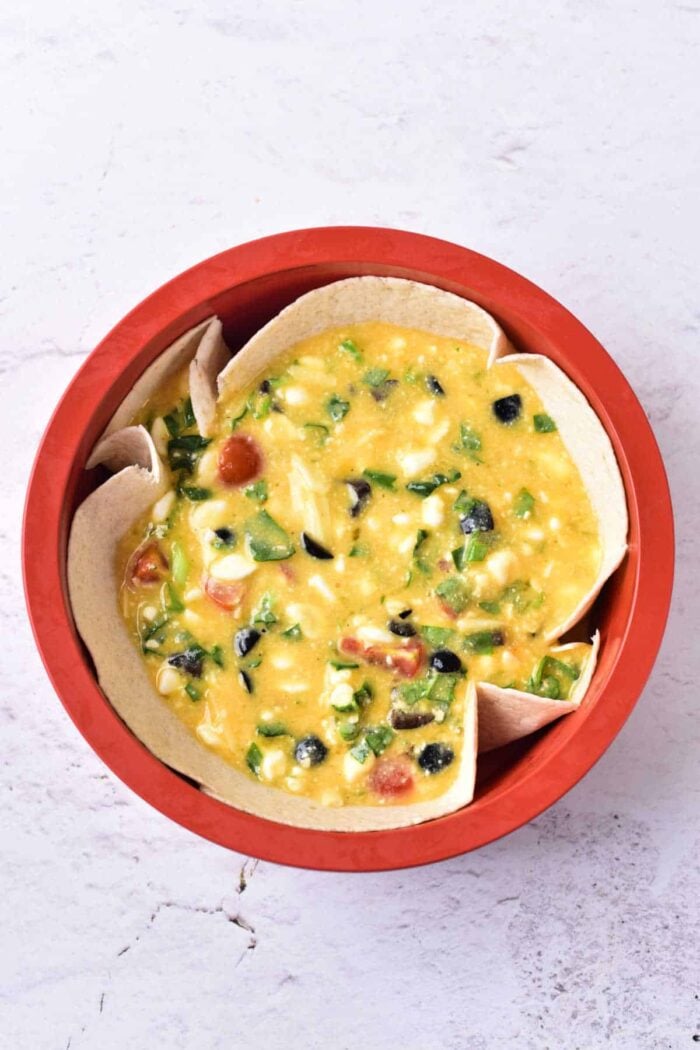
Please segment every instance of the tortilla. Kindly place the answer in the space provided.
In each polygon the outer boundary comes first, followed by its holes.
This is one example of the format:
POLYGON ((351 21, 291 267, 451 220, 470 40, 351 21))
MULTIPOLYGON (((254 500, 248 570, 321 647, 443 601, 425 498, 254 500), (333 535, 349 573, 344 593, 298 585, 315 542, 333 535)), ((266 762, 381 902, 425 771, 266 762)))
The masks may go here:
POLYGON ((282 311, 249 340, 220 374, 218 383, 220 395, 231 387, 244 388, 281 353, 299 341, 329 328, 371 320, 378 320, 455 338, 489 351, 489 364, 513 350, 504 333, 493 317, 476 304, 451 293, 423 284, 396 278, 367 276, 339 281, 307 293, 282 311))
MULTIPOLYGON (((128 427, 144 404, 168 379, 179 371, 189 362, 197 360, 196 379, 192 393, 193 410, 199 426, 207 424, 211 414, 212 383, 211 374, 215 368, 214 377, 224 366, 230 355, 221 335, 222 326, 218 318, 211 317, 187 331, 157 357, 145 370, 112 417, 88 459, 85 469, 91 469, 101 462, 113 469, 101 456, 100 448, 102 441, 116 432, 128 427)), ((189 379, 192 385, 192 372, 189 379)))
MULTIPOLYGON (((592 639, 592 647, 583 672, 573 687, 568 700, 554 700, 513 689, 505 689, 486 682, 477 683, 479 730, 478 749, 480 753, 492 750, 535 732, 563 715, 572 713, 579 707, 589 687, 596 665, 600 642, 600 634, 596 631, 592 639)), ((558 652, 564 652, 569 646, 562 646, 558 652)))
POLYGON ((282 312, 253 337, 229 363, 219 321, 212 318, 186 333, 145 372, 111 421, 87 464, 102 463, 119 472, 85 499, 74 516, 68 551, 68 589, 77 627, 94 660, 101 687, 124 722, 158 759, 198 782, 206 792, 246 812, 288 824, 330 830, 375 830, 419 823, 462 808, 473 798, 477 750, 490 750, 532 732, 580 705, 594 671, 599 639, 596 633, 588 662, 568 701, 557 701, 484 683, 464 684, 464 743, 457 778, 444 794, 429 801, 407 805, 330 807, 259 784, 200 743, 154 690, 114 599, 122 582, 116 578, 116 550, 120 539, 163 492, 161 464, 152 440, 142 427, 123 427, 160 385, 189 359, 193 409, 202 435, 207 433, 214 417, 214 381, 218 371, 218 393, 244 388, 294 343, 330 327, 370 320, 384 321, 466 341, 489 351, 489 367, 504 361, 513 361, 557 420, 563 439, 580 471, 599 521, 603 556, 594 589, 549 636, 557 637, 581 617, 622 558, 626 548, 627 515, 621 479, 607 433, 581 393, 550 360, 539 355, 515 354, 496 321, 477 305, 433 287, 393 278, 364 277, 347 279, 306 294, 282 312))

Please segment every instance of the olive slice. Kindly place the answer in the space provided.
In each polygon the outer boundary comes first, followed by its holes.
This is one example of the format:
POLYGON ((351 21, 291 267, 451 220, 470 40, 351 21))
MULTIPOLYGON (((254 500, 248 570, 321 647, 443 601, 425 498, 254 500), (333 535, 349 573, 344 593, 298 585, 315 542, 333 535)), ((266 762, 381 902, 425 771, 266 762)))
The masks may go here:
POLYGON ((438 673, 457 674, 463 670, 462 663, 458 655, 452 651, 447 649, 440 649, 432 653, 429 660, 429 664, 432 670, 438 673))
POLYGON ((435 375, 429 374, 426 377, 426 385, 429 392, 436 396, 445 396, 445 391, 440 382, 435 375))
POLYGON ((434 774, 439 772, 451 764, 454 758, 454 751, 449 747, 441 743, 429 743, 423 748, 418 757, 418 764, 427 774, 434 774))
POLYGON ((399 619, 391 619, 388 624, 388 630, 395 635, 401 637, 412 637, 416 635, 416 630, 414 626, 405 620, 399 619))
POLYGON ((357 517, 365 507, 371 496, 372 491, 369 482, 362 478, 355 478, 351 479, 346 479, 345 483, 348 488, 351 500, 351 504, 349 509, 351 517, 357 517))
POLYGON ((520 395, 516 393, 501 398, 494 401, 492 407, 494 414, 499 421, 504 424, 509 424, 513 422, 520 416, 522 405, 522 399, 520 395))
POLYGON ((413 711, 409 711, 402 708, 394 708, 390 711, 389 718, 390 725, 397 730, 408 730, 418 728, 428 724, 434 721, 435 715, 433 712, 413 711))
POLYGON ((320 560, 330 560, 334 557, 333 553, 324 547, 305 532, 301 532, 301 545, 305 552, 309 554, 310 556, 320 560))
POLYGON ((240 657, 245 657, 252 651, 259 641, 261 637, 261 633, 253 627, 245 627, 236 632, 233 644, 236 655, 240 657))

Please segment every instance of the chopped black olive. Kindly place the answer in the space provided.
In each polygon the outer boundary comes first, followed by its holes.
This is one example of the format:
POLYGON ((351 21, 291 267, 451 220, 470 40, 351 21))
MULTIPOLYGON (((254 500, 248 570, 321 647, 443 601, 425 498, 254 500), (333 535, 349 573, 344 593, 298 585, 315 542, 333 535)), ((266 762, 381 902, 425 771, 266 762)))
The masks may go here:
POLYGON ((520 416, 522 405, 522 397, 518 394, 512 394, 494 401, 492 406, 494 415, 501 423, 508 424, 512 423, 520 416))
POLYGON ((430 374, 426 376, 426 385, 431 394, 437 396, 445 396, 445 391, 436 376, 430 374))
POLYGON ((247 693, 252 694, 254 690, 252 679, 250 675, 246 671, 241 669, 238 675, 239 681, 241 685, 247 693))
POLYGON ((272 389, 271 383, 270 383, 269 379, 264 379, 259 386, 259 391, 264 394, 269 394, 272 389))
POLYGON ((427 773, 432 774, 438 773, 451 764, 454 758, 454 751, 449 747, 440 743, 430 743, 423 748, 418 757, 418 763, 423 770, 427 773))
POLYGON ((214 530, 214 534, 223 546, 232 546, 236 539, 236 535, 234 531, 227 527, 221 527, 214 530))
POLYGON ((201 678, 203 667, 203 651, 198 648, 191 648, 178 653, 175 653, 168 657, 168 663, 172 666, 184 671, 188 674, 195 678, 201 678))
POLYGON ((362 478, 354 478, 352 479, 346 479, 345 483, 348 487, 351 499, 350 514, 353 517, 357 517, 365 507, 371 496, 372 491, 369 482, 362 478))
POLYGON ((323 762, 327 756, 328 750, 325 744, 316 735, 310 735, 303 738, 297 742, 294 753, 296 761, 305 768, 317 765, 323 762))
POLYGON ((371 389, 371 395, 376 402, 382 402, 386 400, 394 387, 398 385, 398 380, 394 379, 386 379, 379 385, 371 389))
POLYGON ((401 730, 413 729, 421 727, 433 721, 435 716, 433 712, 408 711, 401 708, 393 708, 389 715, 389 722, 394 729, 401 730))
POLYGON ((468 534, 479 531, 486 532, 494 530, 494 519, 489 505, 485 501, 475 500, 466 515, 460 518, 460 528, 463 534, 468 534))
POLYGON ((401 619, 406 619, 411 615, 413 611, 410 607, 401 611, 397 616, 401 619))
POLYGON ((439 673, 456 674, 462 671, 462 663, 458 655, 452 651, 447 649, 439 649, 432 653, 429 660, 429 664, 431 669, 439 673))
POLYGON ((253 627, 246 627, 241 629, 235 634, 233 643, 235 653, 240 657, 244 657, 252 651, 259 641, 261 637, 261 633, 253 627))
POLYGON ((301 545, 305 552, 309 554, 310 556, 320 560, 329 560, 333 559, 334 555, 305 532, 301 532, 301 545))
POLYGON ((388 624, 388 628, 391 633, 400 637, 412 637, 416 635, 416 630, 413 625, 404 620, 398 619, 394 620, 392 619, 388 624))

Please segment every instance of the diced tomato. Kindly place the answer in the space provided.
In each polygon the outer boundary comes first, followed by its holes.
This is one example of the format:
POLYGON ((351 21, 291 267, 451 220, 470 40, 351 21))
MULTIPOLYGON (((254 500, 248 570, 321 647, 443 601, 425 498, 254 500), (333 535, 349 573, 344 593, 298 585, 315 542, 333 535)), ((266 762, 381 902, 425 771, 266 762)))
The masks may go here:
POLYGON ((458 618, 458 613, 453 609, 446 603, 440 600, 439 599, 438 603, 441 609, 450 619, 455 620, 458 618))
POLYGON ((168 562, 156 542, 151 542, 140 548, 133 554, 130 569, 131 580, 136 583, 145 584, 158 583, 163 579, 168 570, 168 562))
POLYGON ((225 484, 233 486, 239 486, 250 482, 262 471, 263 459, 261 451, 256 441, 251 437, 244 435, 234 435, 226 440, 219 453, 218 462, 218 469, 220 477, 225 484))
POLYGON ((371 790, 382 797, 395 797, 409 792, 414 786, 413 768, 410 759, 404 755, 393 757, 387 756, 379 759, 370 771, 368 778, 368 784, 371 790))
POLYGON ((242 603, 246 592, 246 586, 243 582, 224 583, 208 575, 203 578, 203 585, 206 595, 219 607, 227 611, 233 611, 238 609, 242 603))
POLYGON ((402 677, 411 678, 415 677, 423 663, 424 651, 422 643, 413 637, 403 645, 373 644, 367 645, 355 638, 348 637, 340 639, 339 646, 340 651, 348 655, 356 656, 372 665, 382 666, 397 673, 402 677))

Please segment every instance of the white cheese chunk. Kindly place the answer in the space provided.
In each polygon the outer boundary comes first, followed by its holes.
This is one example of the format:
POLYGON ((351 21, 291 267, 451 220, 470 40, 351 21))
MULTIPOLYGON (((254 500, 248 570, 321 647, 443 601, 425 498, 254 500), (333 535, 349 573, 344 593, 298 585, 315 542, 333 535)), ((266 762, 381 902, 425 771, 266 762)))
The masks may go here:
POLYGON ((152 509, 151 518, 155 523, 160 523, 165 521, 168 517, 175 503, 176 498, 176 494, 174 490, 170 490, 155 503, 152 509))
POLYGON ((336 602, 336 597, 334 593, 323 578, 319 575, 316 574, 309 577, 308 582, 309 586, 311 586, 329 602, 336 602))
POLYGON ((260 767, 260 775, 262 779, 271 780, 285 773, 287 761, 284 751, 277 749, 272 749, 265 752, 260 767))
POLYGON ((240 553, 232 553, 218 558, 210 565, 209 570, 212 576, 221 581, 233 581, 242 579, 252 574, 257 569, 257 564, 240 553))
POLYGON ((435 448, 423 448, 421 449, 409 449, 397 451, 395 455, 396 460, 404 476, 409 477, 415 476, 425 470, 434 463, 437 456, 435 448))
POLYGON ((422 501, 421 514, 423 523, 431 527, 438 527, 444 522, 444 505, 441 496, 436 493, 435 492, 422 501))
POLYGON ((164 663, 158 671, 156 682, 158 690, 162 695, 169 695, 179 690, 182 684, 181 678, 178 672, 168 664, 164 663))
POLYGON ((517 564, 517 559, 512 551, 508 550, 498 550, 491 553, 486 560, 484 564, 485 569, 497 583, 503 586, 509 581, 517 564))
POLYGON ((158 416, 154 421, 151 427, 150 433, 156 449, 159 455, 164 458, 167 456, 167 447, 170 436, 163 418, 158 416))
POLYGON ((291 405, 300 405, 306 403, 309 399, 306 391, 302 387, 290 386, 283 391, 283 395, 286 402, 291 405))
POLYGON ((425 425, 432 425, 434 421, 434 417, 436 404, 435 400, 424 400, 413 410, 413 418, 419 423, 425 425))

